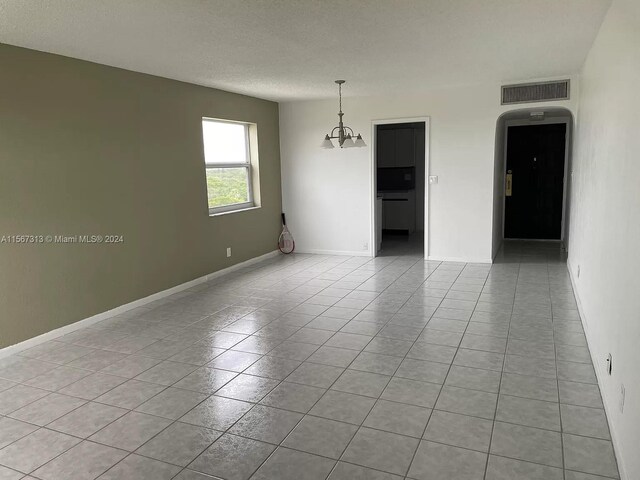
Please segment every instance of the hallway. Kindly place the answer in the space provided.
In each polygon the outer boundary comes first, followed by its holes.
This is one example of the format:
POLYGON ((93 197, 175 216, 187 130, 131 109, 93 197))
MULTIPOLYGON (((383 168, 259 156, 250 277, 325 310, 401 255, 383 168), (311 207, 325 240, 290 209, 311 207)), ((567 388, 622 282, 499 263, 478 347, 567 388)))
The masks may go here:
POLYGON ((104 479, 204 479, 305 480, 401 480, 584 480, 619 477, 605 416, 562 252, 556 243, 506 242, 494 265, 429 262, 419 256, 347 257, 311 255, 281 256, 73 333, 0 360, 0 479, 20 479, 26 473, 43 480, 104 479))
POLYGON ((412 234, 408 235, 400 233, 384 232, 382 238, 381 250, 377 253, 381 257, 398 256, 406 256, 416 257, 416 261, 420 258, 424 258, 424 232, 417 231, 412 234))

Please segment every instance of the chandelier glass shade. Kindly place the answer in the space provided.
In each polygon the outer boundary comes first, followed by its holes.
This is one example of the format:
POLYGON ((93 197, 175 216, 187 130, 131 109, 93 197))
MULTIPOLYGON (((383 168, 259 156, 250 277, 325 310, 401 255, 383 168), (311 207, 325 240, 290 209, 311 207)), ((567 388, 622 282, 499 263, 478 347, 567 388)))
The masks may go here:
POLYGON ((341 97, 341 88, 345 81, 346 80, 336 80, 335 82, 339 87, 339 110, 338 114, 339 118, 339 122, 337 126, 332 129, 330 134, 326 134, 324 139, 321 144, 321 148, 330 149, 335 148, 332 139, 337 139, 338 144, 341 148, 362 147, 366 146, 366 145, 360 134, 355 135, 354 131, 343 123, 343 117, 341 97))

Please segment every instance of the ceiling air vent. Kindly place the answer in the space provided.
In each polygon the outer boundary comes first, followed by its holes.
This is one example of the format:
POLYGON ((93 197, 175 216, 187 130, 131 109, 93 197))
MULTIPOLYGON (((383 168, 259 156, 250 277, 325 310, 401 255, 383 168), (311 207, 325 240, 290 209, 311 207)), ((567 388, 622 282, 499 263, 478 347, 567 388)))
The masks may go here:
POLYGON ((570 80, 556 81, 502 86, 502 105, 537 102, 559 100, 568 100, 570 91, 570 80))

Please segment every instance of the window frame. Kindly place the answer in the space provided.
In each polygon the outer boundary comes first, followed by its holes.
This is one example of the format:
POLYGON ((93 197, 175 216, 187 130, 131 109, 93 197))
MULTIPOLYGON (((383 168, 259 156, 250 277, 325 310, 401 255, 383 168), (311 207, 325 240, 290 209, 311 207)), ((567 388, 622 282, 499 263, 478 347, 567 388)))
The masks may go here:
POLYGON ((202 121, 201 125, 203 142, 203 152, 205 171, 205 184, 206 184, 207 170, 217 168, 245 168, 247 175, 247 192, 248 200, 245 202, 209 207, 208 202, 209 196, 208 185, 206 185, 207 190, 207 205, 210 216, 253 208, 256 206, 253 189, 253 174, 252 157, 250 135, 250 129, 252 124, 244 122, 206 117, 202 117, 202 121), (244 163, 217 163, 207 162, 206 156, 204 132, 203 126, 204 122, 227 123, 229 124, 242 125, 244 129, 245 150, 246 154, 244 163))

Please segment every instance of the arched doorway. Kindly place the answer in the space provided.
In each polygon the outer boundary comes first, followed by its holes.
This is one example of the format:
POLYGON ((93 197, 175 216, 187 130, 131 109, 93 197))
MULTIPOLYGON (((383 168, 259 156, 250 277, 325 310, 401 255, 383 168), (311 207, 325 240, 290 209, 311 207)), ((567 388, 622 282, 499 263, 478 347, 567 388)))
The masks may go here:
POLYGON ((570 157, 573 126, 573 115, 567 108, 546 107, 519 109, 504 113, 497 119, 494 176, 493 232, 492 253, 494 258, 504 239, 557 241, 566 242, 569 215, 570 157))

